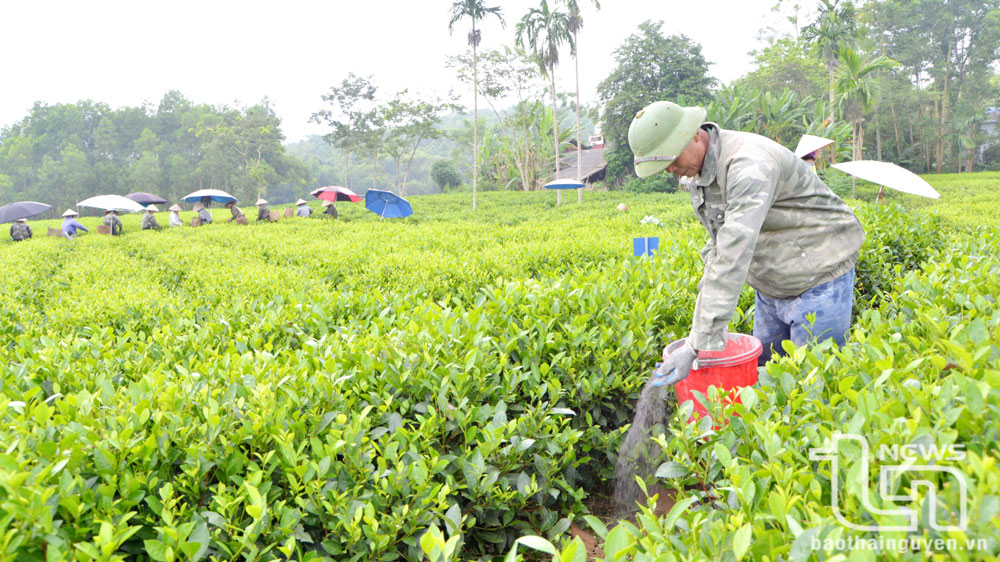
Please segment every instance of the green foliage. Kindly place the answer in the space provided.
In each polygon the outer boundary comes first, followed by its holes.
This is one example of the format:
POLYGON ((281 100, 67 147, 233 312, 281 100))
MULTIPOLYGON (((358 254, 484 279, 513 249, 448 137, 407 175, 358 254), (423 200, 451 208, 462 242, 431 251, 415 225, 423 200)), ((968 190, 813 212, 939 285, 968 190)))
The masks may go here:
POLYGON ((785 89, 778 94, 740 85, 721 88, 707 108, 707 120, 717 123, 721 128, 757 133, 793 149, 798 139, 802 135, 810 116, 807 110, 814 104, 811 98, 801 99, 793 90, 785 89))
POLYGON ((462 184, 462 178, 455 168, 454 163, 449 160, 438 160, 431 166, 431 176, 435 182, 442 191, 452 188, 456 188, 462 184))
MULTIPOLYGON (((579 560, 582 545, 565 539, 571 522, 586 513, 587 496, 603 493, 635 398, 663 345, 687 331, 702 265, 696 254, 707 236, 691 215, 687 194, 590 193, 582 205, 555 206, 552 193, 483 193, 480 210, 468 215, 469 193, 413 198, 414 218, 385 222, 357 205, 340 205, 341 221, 293 220, 247 226, 228 224, 141 233, 136 215, 124 216, 125 236, 0 242, 0 258, 11 265, 0 301, 0 433, 0 545, 6 558, 148 559, 457 560, 555 551, 560 560, 579 560), (660 235, 660 251, 654 259, 631 258, 632 236, 660 235), (650 213, 665 222, 660 230, 637 222, 650 213)), ((754 397, 744 396, 743 416, 703 441, 704 427, 672 420, 671 465, 662 471, 677 490, 677 505, 665 519, 648 513, 602 534, 605 552, 661 553, 685 559, 716 558, 720 548, 749 559, 794 548, 799 531, 827 536, 836 524, 817 489, 829 478, 828 466, 813 467, 801 454, 832 430, 864 423, 884 442, 926 434, 930 427, 967 445, 977 471, 973 479, 975 531, 987 537, 998 469, 983 459, 996 445, 998 325, 994 300, 999 268, 996 229, 965 232, 892 207, 859 202, 857 210, 869 237, 859 265, 859 288, 879 297, 874 308, 862 307, 850 344, 838 352, 826 345, 800 349, 770 367, 754 397)), ((745 291, 731 329, 750 331, 752 291, 745 291)), ((931 180, 957 202, 960 188, 947 176, 931 180)))
POLYGON ((824 66, 810 49, 810 44, 787 37, 781 38, 754 55, 757 68, 738 81, 758 90, 778 92, 788 89, 794 90, 800 99, 810 97, 814 99, 823 97, 827 89, 827 76, 824 66))
POLYGON ((645 178, 634 177, 626 182, 623 187, 624 190, 639 193, 672 193, 677 191, 678 183, 676 179, 673 175, 665 173, 661 173, 645 178))
MULTIPOLYGON (((501 552, 526 530, 560 536, 607 464, 608 441, 628 419, 622 405, 657 352, 658 331, 682 321, 671 316, 671 296, 687 290, 680 281, 652 284, 663 264, 634 264, 627 251, 635 223, 615 211, 607 195, 570 212, 554 208, 550 192, 531 194, 490 194, 474 220, 462 219, 468 195, 413 200, 418 219, 386 223, 358 206, 341 205, 341 221, 300 220, 241 227, 228 224, 139 233, 136 216, 125 216, 126 235, 115 240, 88 234, 75 241, 44 238, 2 248, 5 260, 20 264, 0 302, 8 344, 2 347, 2 479, 3 533, 18 539, 6 545, 8 554, 65 556, 91 547, 124 556, 146 551, 164 559, 208 551, 221 558, 328 557, 332 559, 417 558, 429 542, 419 540, 432 525, 458 540, 465 557, 501 552), (331 235, 345 248, 364 248, 380 238, 379 252, 329 252, 331 235), (623 295, 608 307, 608 278, 623 295), (226 253, 223 261, 204 260, 210 249, 226 253), (636 342, 622 350, 622 337, 636 342)), ((662 213, 662 200, 633 201, 636 210, 662 213)))
MULTIPOLYGON (((484 98, 493 110, 494 121, 486 126, 478 156, 480 165, 479 178, 489 185, 499 188, 529 190, 540 189, 551 175, 554 165, 555 144, 552 140, 554 124, 551 110, 540 100, 541 82, 537 62, 521 49, 504 48, 504 51, 490 50, 481 54, 479 75, 480 89, 484 98), (512 106, 505 109, 498 108, 495 104, 501 98, 515 102, 512 106)), ((456 68, 463 80, 471 82, 471 57, 463 55, 451 58, 448 64, 456 68)), ((564 148, 570 135, 569 130, 560 126, 559 144, 564 148)), ((566 108, 560 107, 560 125, 565 121, 566 108)))
MULTIPOLYGON (((479 150, 480 179, 496 188, 534 190, 539 189, 553 177, 555 144, 551 141, 554 127, 551 109, 540 101, 520 103, 508 118, 515 121, 505 120, 498 128, 488 127, 479 150), (513 134, 503 134, 509 130, 513 134)), ((567 145, 571 133, 569 129, 560 129, 558 138, 562 159, 568 154, 564 149, 567 145)))
POLYGON ((944 247, 946 241, 943 226, 943 221, 936 217, 912 213, 897 205, 875 207, 867 206, 858 208, 857 212, 866 230, 866 237, 856 269, 855 315, 860 315, 862 310, 878 306, 888 293, 892 292, 901 273, 917 269, 933 255, 944 247))
POLYGON ((140 191, 153 192, 173 201, 195 189, 212 187, 226 190, 246 201, 280 186, 301 187, 309 183, 308 171, 297 161, 284 153, 278 118, 266 100, 254 106, 235 108, 194 104, 177 92, 168 92, 158 106, 126 107, 113 110, 105 104, 88 101, 50 106, 37 103, 23 120, 0 132, 0 173, 9 178, 9 189, 0 190, 0 199, 8 201, 28 199, 51 203, 56 210, 66 208, 91 195, 140 191))
MULTIPOLYGON (((962 463, 943 461, 966 476, 969 526, 966 531, 945 533, 932 530, 927 522, 925 496, 893 503, 925 514, 916 533, 881 533, 883 538, 942 541, 936 555, 959 560, 992 559, 1000 550, 993 527, 1000 510, 996 493, 1000 470, 993 461, 1000 433, 993 419, 1000 411, 1000 316, 995 297, 1000 291, 1000 229, 975 225, 996 222, 996 217, 975 212, 986 207, 970 201, 984 191, 993 199, 1000 191, 995 174, 929 176, 928 180, 944 195, 924 207, 951 216, 950 226, 937 217, 891 205, 859 205, 856 209, 868 235, 858 266, 861 305, 848 344, 839 350, 828 343, 800 348, 787 346, 788 357, 770 363, 754 388, 742 391, 742 404, 722 408, 712 391, 707 395, 715 419, 729 418, 728 425, 719 426, 708 419, 687 423, 692 404, 684 404, 671 420, 666 437, 658 440, 668 461, 657 470, 657 479, 671 489, 676 503, 666 516, 655 516, 650 508, 643 508, 634 522, 621 522, 610 532, 598 518, 584 518, 604 544, 604 561, 626 556, 636 560, 764 559, 775 555, 790 560, 876 559, 917 560, 925 554, 896 549, 874 553, 839 547, 814 549, 814 540, 868 540, 874 535, 843 527, 831 507, 832 470, 847 487, 841 490, 841 509, 854 524, 899 524, 905 521, 869 514, 860 504, 860 488, 879 489, 878 463, 862 474, 857 448, 838 466, 810 459, 809 450, 824 447, 834 432, 860 433, 868 439, 870 450, 910 444, 961 445, 967 453, 962 463), (878 300, 865 302, 866 289, 878 293, 878 300)), ((947 478, 930 476, 938 491, 939 517, 954 518, 963 489, 947 478)), ((926 474, 914 475, 899 482, 900 495, 926 474)), ((556 559, 575 548, 566 538, 554 551, 556 559)), ((905 195, 896 199, 908 205, 923 200, 905 195)))
POLYGON ((803 39, 815 43, 819 51, 820 57, 827 66, 828 71, 832 73, 836 66, 836 60, 841 51, 852 47, 858 38, 858 28, 854 3, 850 0, 820 0, 817 16, 815 21, 806 26, 803 30, 803 39))
POLYGON ((661 31, 662 22, 646 21, 615 50, 614 55, 617 66, 598 86, 601 102, 604 106, 602 114, 602 131, 610 147, 604 152, 608 166, 606 174, 607 181, 619 183, 632 175, 632 154, 627 141, 627 132, 634 115, 649 103, 660 100, 669 100, 688 105, 705 105, 712 99, 710 89, 716 81, 708 76, 708 64, 701 52, 701 47, 683 35, 664 36, 661 31))
MULTIPOLYGON (((914 533, 881 532, 882 539, 943 540, 935 555, 958 560, 992 559, 1000 550, 993 524, 1000 511, 996 493, 1000 470, 992 460, 1000 434, 993 420, 1000 412, 999 379, 1000 313, 991 297, 1000 291, 996 272, 1000 267, 1000 234, 995 227, 956 237, 921 268, 899 276, 892 298, 879 310, 866 310, 857 322, 848 345, 839 350, 827 345, 791 349, 789 357, 770 364, 756 387, 742 392, 742 403, 716 415, 734 415, 728 425, 714 428, 710 418, 687 424, 688 407, 682 407, 669 426, 670 439, 659 439, 665 453, 684 469, 663 480, 676 493, 676 504, 667 517, 658 517, 644 509, 635 524, 623 523, 605 539, 606 561, 624 553, 636 560, 693 560, 748 557, 755 560, 776 556, 791 560, 831 560, 846 556, 851 559, 918 560, 922 554, 893 548, 879 552, 823 547, 825 539, 870 540, 873 534, 846 528, 831 508, 831 478, 844 482, 839 505, 845 519, 860 525, 897 525, 906 521, 868 513, 861 503, 860 488, 879 489, 878 463, 863 473, 859 449, 854 448, 840 465, 810 459, 809 450, 823 448, 835 432, 860 433, 866 437, 871 451, 904 444, 962 445, 966 459, 957 465, 968 485, 968 529, 949 533, 932 530, 925 517, 914 533)), ((907 492, 917 479, 928 476, 938 491, 938 509, 958 506, 964 489, 945 477, 916 473, 898 483, 899 495, 907 492)), ((913 501, 897 501, 892 505, 926 513, 922 493, 913 501)), ((954 524, 954 512, 943 516, 954 524)))

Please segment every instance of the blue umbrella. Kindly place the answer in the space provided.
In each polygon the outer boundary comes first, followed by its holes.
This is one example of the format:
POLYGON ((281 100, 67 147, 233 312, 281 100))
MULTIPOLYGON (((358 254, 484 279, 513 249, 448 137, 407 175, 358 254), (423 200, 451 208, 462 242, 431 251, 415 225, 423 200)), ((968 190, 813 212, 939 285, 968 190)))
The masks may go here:
POLYGON ((203 189, 191 193, 180 199, 184 202, 193 203, 201 202, 202 203, 206 203, 205 199, 212 201, 223 203, 235 202, 237 199, 231 195, 223 191, 215 189, 203 189))
POLYGON ((388 191, 369 189, 365 196, 365 205, 367 209, 383 218, 387 217, 392 218, 403 218, 412 215, 413 212, 409 202, 393 193, 388 191))
MULTIPOLYGON (((563 178, 561 179, 557 179, 546 184, 543 186, 547 189, 561 190, 568 189, 580 189, 586 186, 578 180, 567 178, 563 178)), ((561 191, 557 191, 557 205, 561 204, 561 191)))
POLYGON ((0 223, 13 222, 23 218, 28 218, 44 212, 51 208, 51 206, 43 203, 27 201, 13 203, 0 207, 0 223))

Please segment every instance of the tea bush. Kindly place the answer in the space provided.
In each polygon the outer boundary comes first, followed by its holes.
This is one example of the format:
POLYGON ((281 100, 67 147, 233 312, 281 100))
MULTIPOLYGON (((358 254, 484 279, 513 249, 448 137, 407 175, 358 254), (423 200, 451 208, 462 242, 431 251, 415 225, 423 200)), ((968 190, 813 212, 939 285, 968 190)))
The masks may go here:
MULTIPOLYGON (((897 207, 858 207, 869 236, 859 266, 859 279, 867 275, 877 299, 864 299, 847 346, 837 350, 830 344, 800 348, 788 345, 789 356, 768 365, 756 387, 742 392, 743 403, 721 412, 716 406, 716 420, 726 416, 731 423, 718 428, 708 419, 686 424, 691 404, 682 407, 659 442, 669 461, 660 467, 655 480, 672 488, 677 502, 667 517, 656 517, 647 507, 634 522, 624 522, 609 530, 600 519, 585 518, 603 542, 604 560, 921 560, 926 559, 995 560, 1000 552, 1000 474, 996 462, 1000 432, 1000 312, 996 300, 1000 292, 1000 228, 976 226, 983 216, 958 210, 976 208, 958 197, 931 206, 941 214, 925 215, 897 207), (898 461, 905 466, 924 463, 958 470, 961 479, 917 467, 890 483, 895 502, 867 490, 880 490, 879 468, 898 462, 874 453, 904 446, 932 452, 929 462, 918 456, 898 461), (836 459, 814 457, 810 452, 828 447, 835 433, 863 434, 873 458, 865 457, 856 443, 835 453, 836 459), (907 509, 917 517, 912 529, 902 531, 910 522, 900 509, 907 509), (883 526, 876 533, 849 527, 844 521, 864 527, 883 526), (951 447, 958 447, 962 455, 935 455, 951 447), (933 524, 959 526, 963 529, 937 530, 933 524), (963 504, 968 519, 961 521, 963 504)), ((554 560, 583 560, 583 543, 563 541, 561 547, 527 536, 523 546, 555 554, 554 560)), ((1000 187, 995 184, 976 198, 994 198, 1000 187)), ((519 559, 519 552, 511 550, 507 560, 519 559)))
POLYGON ((1000 229, 979 230, 932 255, 922 270, 904 274, 881 310, 866 310, 855 326, 849 344, 839 351, 827 344, 790 350, 790 356, 769 365, 758 386, 744 391, 729 425, 713 429, 710 418, 696 424, 685 424, 690 404, 670 423, 672 439, 659 441, 672 459, 659 472, 675 490, 677 502, 669 517, 657 519, 646 509, 635 524, 623 523, 608 533, 598 521, 593 525, 605 539, 605 560, 676 560, 731 559, 836 560, 847 554, 851 560, 920 560, 930 552, 888 548, 880 551, 831 545, 904 539, 924 545, 942 541, 935 556, 958 560, 994 559, 1000 549, 997 532, 1000 521, 1000 471, 995 462, 1000 433, 996 420, 1000 410, 1000 315, 995 298, 1000 292, 1000 229), (898 445, 964 447, 964 461, 959 467, 969 488, 940 472, 920 471, 895 483, 898 495, 925 477, 938 491, 936 507, 928 503, 935 495, 881 505, 875 507, 905 507, 920 515, 920 530, 872 533, 846 528, 832 507, 831 479, 846 482, 843 515, 857 525, 904 525, 908 520, 900 515, 870 513, 862 501, 864 488, 878 489, 877 462, 867 474, 868 461, 857 446, 848 449, 841 465, 812 458, 808 450, 823 448, 837 431, 865 435, 872 451, 898 445), (934 531, 930 524, 936 512, 940 524, 957 525, 963 498, 968 500, 968 525, 964 530, 934 531))
MULTIPOLYGON (((475 216, 468 211, 468 193, 414 198, 415 218, 386 222, 355 205, 340 204, 342 220, 296 219, 244 227, 227 224, 141 233, 136 216, 125 216, 126 235, 115 239, 88 234, 75 241, 47 238, 0 245, 7 283, 0 297, 0 417, 0 549, 3 558, 99 560, 252 559, 408 560, 448 550, 451 559, 489 559, 506 553, 520 536, 541 534, 557 542, 585 511, 584 498, 604 492, 633 400, 666 341, 685 334, 695 298, 704 233, 693 219, 686 194, 584 193, 585 203, 556 206, 554 193, 483 193, 475 216), (660 251, 654 259, 631 258, 632 236, 661 236, 660 251), (638 223, 650 213, 664 221, 660 228, 638 223), (626 214, 614 209, 620 200, 631 208, 626 214)), ((904 298, 928 272, 927 261, 991 232, 953 237, 925 218, 894 207, 858 205, 868 237, 858 274, 864 327, 897 321, 926 303, 904 298)), ((743 414, 759 439, 814 437, 776 429, 796 412, 827 430, 837 421, 812 412, 798 381, 846 412, 848 391, 867 392, 864 380, 817 376, 816 361, 847 365, 870 346, 886 354, 884 341, 867 338, 862 348, 799 350, 773 368, 760 390, 759 408, 743 414), (766 397, 789 378, 788 390, 766 397)), ((929 314, 906 322, 909 339, 950 331, 939 322, 962 322, 971 304, 940 300, 929 314)), ((751 441, 734 426, 720 433, 748 471, 776 470, 775 461, 756 466, 751 441)), ((684 516, 680 524, 722 536, 731 529, 728 511, 720 510, 710 524, 684 516)), ((978 269, 943 266, 934 282, 950 289, 978 269)), ((732 330, 749 332, 753 298, 745 291, 732 330)), ((762 515, 759 529, 787 539, 785 528, 762 515)), ((703 454, 690 435, 676 444, 693 460, 703 454)), ((682 541, 671 546, 701 556, 707 546, 682 541)), ((774 476, 787 498, 798 489, 774 476)), ((702 518, 712 502, 696 496, 702 518)), ((935 353, 954 363, 957 351, 935 353)), ((994 396, 980 385, 984 404, 994 396)))

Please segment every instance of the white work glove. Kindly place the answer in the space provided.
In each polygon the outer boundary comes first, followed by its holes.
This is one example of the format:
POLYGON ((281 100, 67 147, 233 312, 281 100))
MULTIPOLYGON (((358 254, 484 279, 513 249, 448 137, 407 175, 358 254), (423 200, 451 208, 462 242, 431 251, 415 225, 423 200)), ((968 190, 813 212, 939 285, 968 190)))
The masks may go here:
POLYGON ((651 384, 654 386, 671 386, 680 381, 688 377, 692 368, 697 369, 697 363, 698 353, 686 340, 684 345, 675 351, 664 357, 664 361, 653 374, 653 378, 651 384))

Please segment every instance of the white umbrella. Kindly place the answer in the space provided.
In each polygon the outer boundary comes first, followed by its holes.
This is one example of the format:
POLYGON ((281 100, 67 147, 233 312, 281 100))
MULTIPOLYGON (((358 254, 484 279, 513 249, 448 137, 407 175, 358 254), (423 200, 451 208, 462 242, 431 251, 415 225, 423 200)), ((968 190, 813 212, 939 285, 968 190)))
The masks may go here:
POLYGON ((82 207, 89 207, 104 210, 112 210, 128 212, 140 212, 145 210, 143 206, 136 202, 119 195, 99 195, 87 199, 78 203, 77 206, 82 207))
POLYGON ((801 158, 812 152, 816 151, 833 144, 833 140, 821 137, 810 135, 803 135, 799 141, 797 146, 794 151, 796 157, 801 158))
POLYGON ((906 193, 937 199, 940 195, 931 185, 915 174, 897 165, 891 163, 876 161, 862 160, 833 164, 832 167, 864 180, 906 193))

